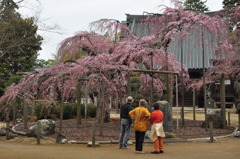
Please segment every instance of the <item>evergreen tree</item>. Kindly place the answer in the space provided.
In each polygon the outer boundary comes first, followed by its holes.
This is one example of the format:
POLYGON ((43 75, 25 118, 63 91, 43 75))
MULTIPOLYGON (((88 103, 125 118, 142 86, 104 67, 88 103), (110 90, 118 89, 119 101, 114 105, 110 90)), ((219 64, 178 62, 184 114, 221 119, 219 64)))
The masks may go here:
POLYGON ((223 0, 222 4, 223 2, 223 7, 224 9, 228 8, 237 7, 235 6, 240 6, 240 0, 223 0))
MULTIPOLYGON (((34 23, 34 18, 29 18, 25 19, 21 18, 21 15, 17 12, 18 6, 13 0, 1 0, 0 3, 0 49, 0 84, 1 82, 0 88, 4 87, 4 82, 9 79, 10 76, 14 75, 18 72, 24 72, 32 70, 33 67, 37 58, 38 52, 41 48, 41 43, 43 38, 37 34, 38 27, 34 23)), ((2 93, 0 91, 0 96, 2 93)))
POLYGON ((240 11, 240 0, 223 0, 223 1, 222 5, 223 3, 224 13, 225 13, 224 16, 227 17, 227 21, 229 25, 229 29, 231 33, 234 29, 238 28, 239 30, 240 26, 240 15, 239 17, 240 11))
POLYGON ((189 10, 197 12, 202 12, 209 11, 208 7, 205 5, 206 1, 204 2, 200 0, 186 0, 184 3, 184 10, 189 10))

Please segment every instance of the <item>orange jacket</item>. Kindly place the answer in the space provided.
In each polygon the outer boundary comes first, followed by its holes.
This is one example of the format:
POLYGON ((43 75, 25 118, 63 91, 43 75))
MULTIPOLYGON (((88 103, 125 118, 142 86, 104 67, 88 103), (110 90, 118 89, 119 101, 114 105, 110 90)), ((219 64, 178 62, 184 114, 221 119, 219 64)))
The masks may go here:
POLYGON ((148 117, 150 117, 150 113, 144 106, 140 106, 138 107, 133 110, 129 112, 129 114, 131 118, 135 118, 134 127, 134 129, 135 131, 146 132, 148 128, 148 117))

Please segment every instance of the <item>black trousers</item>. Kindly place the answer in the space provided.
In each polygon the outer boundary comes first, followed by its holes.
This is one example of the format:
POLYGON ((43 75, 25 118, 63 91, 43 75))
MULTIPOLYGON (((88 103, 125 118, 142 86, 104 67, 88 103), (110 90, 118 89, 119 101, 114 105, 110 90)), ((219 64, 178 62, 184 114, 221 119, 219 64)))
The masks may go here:
POLYGON ((143 149, 143 145, 145 134, 145 132, 143 132, 135 131, 135 138, 136 142, 135 149, 137 151, 142 151, 143 149))

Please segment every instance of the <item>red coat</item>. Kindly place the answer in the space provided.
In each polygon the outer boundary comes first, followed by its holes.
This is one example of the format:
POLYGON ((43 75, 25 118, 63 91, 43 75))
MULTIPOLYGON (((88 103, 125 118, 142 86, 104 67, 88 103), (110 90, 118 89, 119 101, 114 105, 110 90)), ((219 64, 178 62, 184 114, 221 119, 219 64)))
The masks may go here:
POLYGON ((163 120, 164 115, 163 115, 162 111, 158 110, 154 110, 151 114, 150 118, 150 122, 151 124, 156 123, 161 123, 163 120))

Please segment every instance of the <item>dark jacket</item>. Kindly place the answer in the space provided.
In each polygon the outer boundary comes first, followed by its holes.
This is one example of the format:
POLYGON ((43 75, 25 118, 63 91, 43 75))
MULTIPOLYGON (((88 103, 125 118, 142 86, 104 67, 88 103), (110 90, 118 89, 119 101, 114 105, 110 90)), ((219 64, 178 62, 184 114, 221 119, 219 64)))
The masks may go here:
POLYGON ((125 103, 127 104, 123 104, 120 109, 120 118, 122 119, 123 118, 128 119, 130 124, 132 124, 132 120, 130 116, 129 117, 129 113, 132 109, 132 107, 130 103, 125 103))

